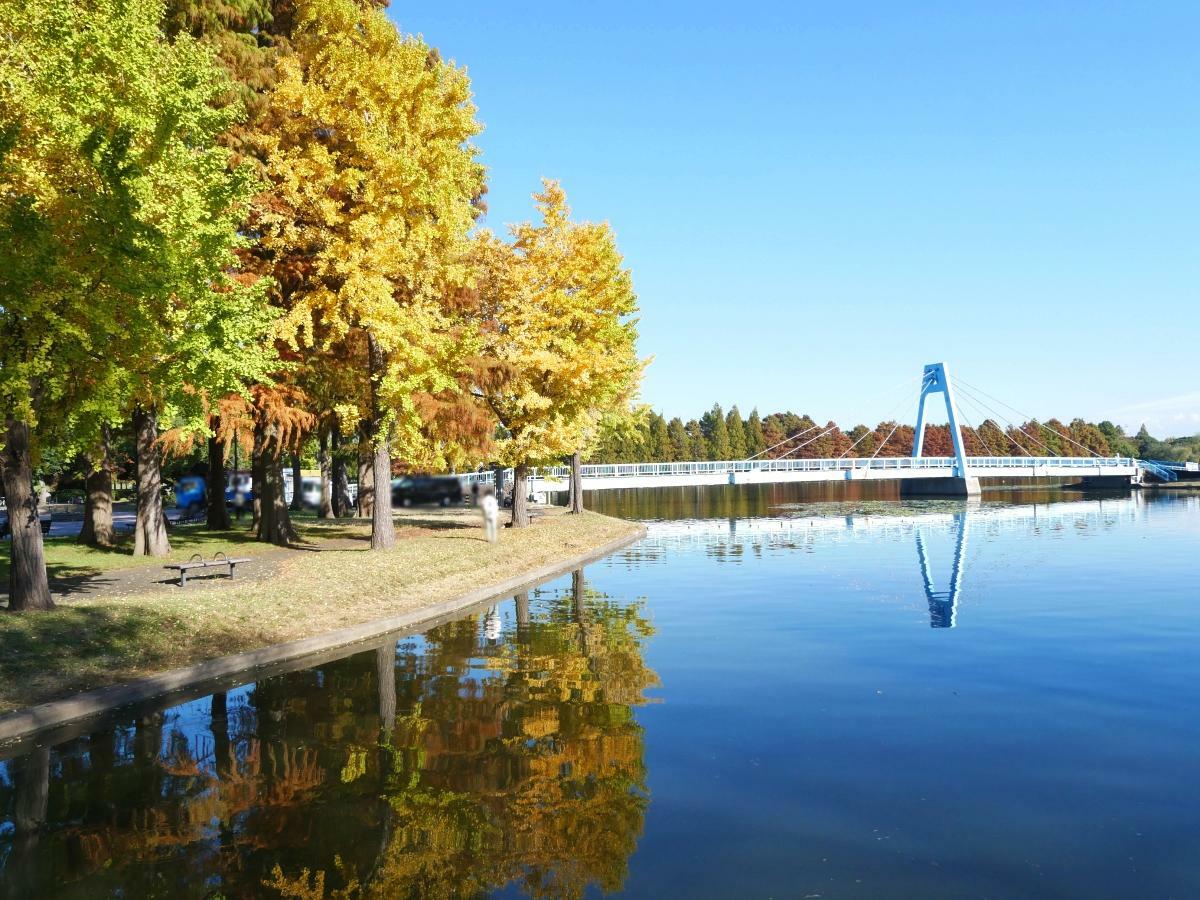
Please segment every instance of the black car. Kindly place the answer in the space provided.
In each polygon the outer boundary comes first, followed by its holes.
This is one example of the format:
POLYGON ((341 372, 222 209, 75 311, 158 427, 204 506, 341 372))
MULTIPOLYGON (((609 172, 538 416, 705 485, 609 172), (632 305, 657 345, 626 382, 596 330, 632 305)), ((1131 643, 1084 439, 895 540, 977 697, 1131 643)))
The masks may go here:
MULTIPOLYGON (((7 538, 11 536, 11 531, 10 524, 6 510, 0 512, 0 540, 7 538)), ((52 524, 52 515, 49 513, 39 513, 39 522, 41 531, 44 536, 49 536, 52 524)))
POLYGON ((457 477, 449 476, 407 476, 393 480, 392 486, 392 503, 396 506, 410 506, 423 503, 435 503, 444 507, 456 503, 461 503, 463 499, 463 492, 461 483, 457 477))

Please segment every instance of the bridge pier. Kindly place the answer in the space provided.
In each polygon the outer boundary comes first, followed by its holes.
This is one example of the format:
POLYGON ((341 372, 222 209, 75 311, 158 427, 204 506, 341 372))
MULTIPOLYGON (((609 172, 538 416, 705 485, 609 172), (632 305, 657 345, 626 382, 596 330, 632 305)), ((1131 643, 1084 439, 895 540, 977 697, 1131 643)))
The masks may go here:
POLYGON ((1081 479, 1080 486, 1085 489, 1092 490, 1122 490, 1131 488, 1133 480, 1131 476, 1109 475, 1101 476, 1086 476, 1081 479))
POLYGON ((976 477, 939 477, 931 478, 904 479, 900 483, 902 497, 978 497, 981 493, 980 480, 976 477))

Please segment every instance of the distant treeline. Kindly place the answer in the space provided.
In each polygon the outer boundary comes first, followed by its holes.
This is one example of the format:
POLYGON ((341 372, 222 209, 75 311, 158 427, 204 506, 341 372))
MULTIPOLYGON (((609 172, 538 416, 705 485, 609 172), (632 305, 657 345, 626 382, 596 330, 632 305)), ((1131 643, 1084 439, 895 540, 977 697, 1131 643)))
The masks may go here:
MULTIPOLYGON (((891 457, 912 455, 915 428, 892 421, 881 422, 872 428, 861 424, 845 430, 832 421, 822 424, 807 415, 784 412, 761 417, 756 409, 745 419, 736 405, 726 413, 717 403, 706 414, 686 422, 650 411, 623 429, 608 433, 588 461, 593 463, 710 460, 736 460, 750 458, 782 458, 891 457)), ((1053 417, 1043 423, 1033 419, 1018 425, 1002 425, 989 418, 975 427, 962 426, 964 446, 969 456, 1132 456, 1151 459, 1200 459, 1200 437, 1157 440, 1143 427, 1135 436, 1128 436, 1121 427, 1107 421, 1093 424, 1076 417, 1068 425, 1053 417)), ((953 456, 949 425, 926 425, 923 454, 929 456, 953 456)))

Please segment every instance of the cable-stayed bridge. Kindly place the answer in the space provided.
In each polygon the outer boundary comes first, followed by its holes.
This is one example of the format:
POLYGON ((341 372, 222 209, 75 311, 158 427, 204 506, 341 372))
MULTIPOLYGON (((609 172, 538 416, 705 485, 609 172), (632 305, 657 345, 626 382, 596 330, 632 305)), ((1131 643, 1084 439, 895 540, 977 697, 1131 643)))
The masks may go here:
MULTIPOLYGON (((1047 479, 1076 482, 1093 487, 1121 487, 1140 482, 1147 474, 1160 481, 1174 481, 1181 471, 1196 469, 1196 463, 1166 463, 1126 457, 1102 457, 1062 433, 1050 430, 1054 441, 1065 441, 1089 454, 1085 456, 1058 456, 1042 437, 1012 425, 1032 445, 1048 452, 1038 456, 1007 432, 1003 433, 1018 455, 1000 456, 967 456, 963 431, 980 434, 959 410, 957 390, 944 363, 925 365, 920 381, 912 455, 908 457, 885 457, 877 455, 900 426, 899 421, 870 457, 850 455, 869 433, 861 437, 839 458, 801 459, 788 457, 834 430, 836 426, 814 427, 791 436, 755 457, 740 460, 584 465, 580 471, 583 490, 590 490, 794 482, 899 481, 903 493, 911 495, 972 496, 980 492, 980 479, 1034 480, 1047 479), (952 456, 923 456, 926 403, 933 394, 943 397, 954 452, 952 456), (776 458, 765 458, 771 450, 780 453, 776 458)), ((529 492, 536 494, 568 490, 571 474, 569 466, 530 469, 529 492)), ((496 473, 489 471, 460 475, 465 484, 494 483, 496 473)), ((972 391, 973 403, 1006 422, 980 394, 972 391)), ((512 469, 504 475, 504 484, 511 484, 512 469)))

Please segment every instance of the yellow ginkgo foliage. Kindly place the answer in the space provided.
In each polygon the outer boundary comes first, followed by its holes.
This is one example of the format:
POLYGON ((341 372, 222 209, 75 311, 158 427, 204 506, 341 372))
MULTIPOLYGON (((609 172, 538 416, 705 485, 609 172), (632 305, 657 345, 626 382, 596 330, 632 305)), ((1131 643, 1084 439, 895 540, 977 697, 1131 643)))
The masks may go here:
MULTIPOLYGON (((261 206, 262 244, 282 291, 281 337, 298 350, 326 350, 346 341, 367 339, 368 370, 362 373, 370 399, 369 426, 376 485, 391 482, 391 453, 421 442, 421 423, 413 397, 457 387, 457 362, 473 350, 443 302, 467 277, 465 246, 485 180, 471 138, 479 132, 466 73, 443 59, 421 40, 401 35, 381 11, 353 0, 299 0, 293 39, 295 52, 280 59, 262 135, 271 189, 261 206)), ((395 541, 388 503, 376 503, 371 547, 389 547, 395 541)))
POLYGON ((535 197, 542 221, 512 226, 510 244, 485 231, 477 237, 475 248, 484 337, 493 369, 480 391, 505 432, 497 444, 498 460, 514 467, 513 526, 527 525, 526 476, 530 465, 551 463, 581 450, 595 436, 599 422, 627 408, 637 389, 644 366, 636 352, 637 297, 608 223, 572 223, 563 188, 548 179, 535 197))

